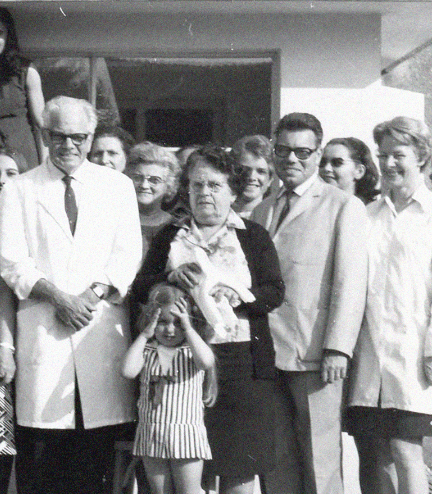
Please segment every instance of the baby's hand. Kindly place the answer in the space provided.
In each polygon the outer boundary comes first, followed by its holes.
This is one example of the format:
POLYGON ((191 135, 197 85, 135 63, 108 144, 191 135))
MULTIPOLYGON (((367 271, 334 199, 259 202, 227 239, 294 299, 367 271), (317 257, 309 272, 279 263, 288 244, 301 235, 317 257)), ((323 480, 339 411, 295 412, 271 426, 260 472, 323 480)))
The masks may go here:
POLYGON ((149 339, 154 336, 155 329, 157 325, 161 310, 160 308, 156 308, 150 318, 150 322, 148 322, 148 315, 145 311, 141 311, 140 315, 137 322, 137 326, 142 335, 149 339))
POLYGON ((174 308, 171 309, 171 314, 179 318, 182 327, 184 331, 190 330, 191 326, 188 310, 188 306, 187 302, 185 298, 181 297, 175 304, 174 308))
POLYGON ((214 297, 216 302, 219 303, 224 296, 228 300, 229 304, 234 308, 239 306, 241 302, 240 298, 236 291, 226 286, 222 285, 217 285, 211 290, 210 295, 214 297))

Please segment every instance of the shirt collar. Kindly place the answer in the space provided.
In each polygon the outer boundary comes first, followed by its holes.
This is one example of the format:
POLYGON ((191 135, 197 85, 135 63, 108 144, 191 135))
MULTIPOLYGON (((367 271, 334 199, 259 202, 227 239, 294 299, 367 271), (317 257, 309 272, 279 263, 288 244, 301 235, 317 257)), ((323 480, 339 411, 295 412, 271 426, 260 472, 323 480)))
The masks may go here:
MULTIPOLYGON (((50 158, 47 158, 46 162, 50 177, 55 180, 59 179, 63 179, 66 174, 65 172, 53 164, 50 158)), ((86 165, 86 160, 70 175, 78 182, 82 183, 84 177, 86 165)))
MULTIPOLYGON (((295 187, 292 192, 301 197, 312 185, 317 179, 318 177, 318 168, 311 176, 302 183, 295 187)), ((285 186, 283 185, 282 185, 278 192, 277 199, 278 199, 284 195, 287 190, 285 186)))
POLYGON ((426 186, 423 177, 422 182, 420 186, 416 190, 412 196, 412 199, 420 204, 420 205, 425 212, 432 212, 431 193, 426 186))
MULTIPOLYGON (((418 188, 416 189, 411 197, 410 203, 414 201, 419 204, 425 213, 432 213, 432 194, 425 184, 424 177, 422 177, 421 182, 418 188)), ((394 210, 394 206, 389 194, 385 194, 382 199, 384 205, 385 202, 392 210, 394 210)))
MULTIPOLYGON (((234 210, 230 209, 226 220, 224 224, 228 228, 243 229, 247 229, 243 220, 234 210)), ((188 230, 191 228, 192 222, 195 223, 192 215, 187 215, 187 216, 180 218, 176 221, 174 223, 175 226, 179 226, 188 230)))

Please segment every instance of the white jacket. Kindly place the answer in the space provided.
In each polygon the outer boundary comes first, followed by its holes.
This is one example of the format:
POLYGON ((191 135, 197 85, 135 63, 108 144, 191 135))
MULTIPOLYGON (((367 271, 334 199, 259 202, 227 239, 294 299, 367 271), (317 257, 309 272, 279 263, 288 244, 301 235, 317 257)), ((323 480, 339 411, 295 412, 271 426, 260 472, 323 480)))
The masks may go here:
POLYGON ((74 428, 74 403, 75 373, 79 384, 85 427, 90 428, 125 422, 134 419, 132 384, 121 376, 121 361, 130 341, 127 309, 121 302, 134 278, 141 259, 142 244, 136 196, 132 183, 127 177, 113 170, 84 161, 75 174, 80 186, 78 219, 74 237, 71 233, 64 207, 64 185, 52 165, 46 163, 18 177, 4 188, 0 198, 0 273, 19 298, 17 345, 17 417, 19 425, 46 428, 74 428), (74 334, 54 317, 54 308, 50 304, 28 298, 33 286, 41 277, 46 279, 67 293, 77 295, 85 291, 94 281, 114 285, 120 295, 114 303, 101 300, 91 324, 74 334))
POLYGON ((369 268, 366 314, 360 333, 350 374, 350 405, 377 407, 379 402, 382 408, 395 408, 414 412, 432 414, 432 388, 426 381, 423 369, 424 356, 432 356, 432 337, 431 318, 432 296, 432 194, 423 183, 413 195, 411 203, 397 214, 388 196, 369 204, 368 209, 371 226, 368 242, 369 268))

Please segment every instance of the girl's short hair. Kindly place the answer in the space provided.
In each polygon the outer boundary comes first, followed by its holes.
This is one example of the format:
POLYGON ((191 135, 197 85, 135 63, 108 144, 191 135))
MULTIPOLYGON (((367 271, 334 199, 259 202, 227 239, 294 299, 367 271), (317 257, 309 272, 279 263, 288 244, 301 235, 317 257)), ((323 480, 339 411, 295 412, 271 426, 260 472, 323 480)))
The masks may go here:
POLYGON ((134 146, 130 149, 125 171, 126 174, 130 174, 140 165, 148 165, 153 164, 158 165, 168 170, 167 185, 167 192, 165 196, 165 201, 167 201, 174 197, 177 191, 180 171, 180 167, 177 159, 174 153, 168 149, 148 141, 145 141, 134 146))
POLYGON ((380 146, 385 136, 389 136, 404 145, 412 146, 416 152, 417 156, 420 161, 424 161, 422 168, 423 169, 431 162, 431 150, 432 146, 430 130, 426 124, 419 120, 403 116, 399 116, 379 124, 373 129, 373 137, 378 146, 380 146))
POLYGON ((156 309, 171 305, 178 301, 180 298, 184 298, 187 302, 188 312, 194 328, 201 336, 203 338, 207 340, 209 335, 207 333, 207 324, 205 319, 194 302, 191 296, 183 290, 176 286, 166 283, 158 283, 150 290, 147 304, 143 306, 143 310, 147 316, 146 321, 147 325, 150 321, 156 309))
POLYGON ((151 289, 149 294, 148 303, 152 304, 155 307, 160 307, 173 304, 181 298, 188 300, 189 296, 185 291, 176 286, 164 283, 159 283, 151 289))

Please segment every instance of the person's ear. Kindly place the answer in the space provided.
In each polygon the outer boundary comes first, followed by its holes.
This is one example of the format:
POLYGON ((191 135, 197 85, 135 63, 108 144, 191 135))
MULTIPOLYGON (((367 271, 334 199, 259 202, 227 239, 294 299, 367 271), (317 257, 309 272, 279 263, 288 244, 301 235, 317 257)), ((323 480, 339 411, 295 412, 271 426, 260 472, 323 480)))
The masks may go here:
POLYGON ((366 166, 360 163, 357 163, 355 167, 354 176, 355 180, 360 180, 364 176, 366 172, 366 166))

